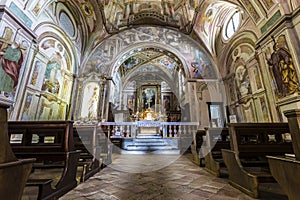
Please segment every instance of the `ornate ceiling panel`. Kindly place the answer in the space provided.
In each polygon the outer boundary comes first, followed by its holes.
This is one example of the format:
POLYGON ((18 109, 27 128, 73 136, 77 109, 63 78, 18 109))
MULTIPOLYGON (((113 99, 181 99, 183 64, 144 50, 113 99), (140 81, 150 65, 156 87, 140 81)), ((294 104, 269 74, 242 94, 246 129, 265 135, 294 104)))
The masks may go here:
POLYGON ((178 28, 184 32, 190 32, 193 19, 196 12, 195 11, 198 6, 200 0, 101 0, 102 7, 103 13, 105 17, 105 25, 109 33, 114 33, 119 31, 122 29, 135 25, 147 24, 150 25, 158 25, 169 26, 173 27, 178 28))
POLYGON ((123 77, 131 73, 131 71, 135 70, 139 67, 142 68, 146 68, 147 66, 151 66, 169 71, 169 73, 174 74, 182 65, 180 61, 176 56, 169 52, 164 50, 153 48, 146 48, 142 49, 137 50, 139 51, 134 50, 135 53, 133 55, 132 51, 128 52, 125 56, 129 58, 123 62, 119 68, 119 74, 123 77))

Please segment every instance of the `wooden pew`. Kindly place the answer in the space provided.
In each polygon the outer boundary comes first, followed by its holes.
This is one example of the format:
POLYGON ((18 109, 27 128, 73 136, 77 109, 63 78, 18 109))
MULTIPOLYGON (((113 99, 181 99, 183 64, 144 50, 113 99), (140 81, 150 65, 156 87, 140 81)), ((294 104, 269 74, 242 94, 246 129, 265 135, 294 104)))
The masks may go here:
POLYGON ((27 183, 27 186, 39 186, 38 199, 55 199, 61 196, 77 186, 76 175, 79 152, 75 150, 73 138, 73 121, 67 121, 10 121, 8 125, 9 136, 13 151, 18 158, 36 158, 36 162, 33 166, 34 171, 42 169, 42 176, 46 175, 47 170, 52 170, 57 168, 61 169, 60 172, 57 177, 50 173, 48 178, 35 177, 37 173, 32 173, 27 183), (58 182, 54 185, 51 184, 54 179, 58 182))
POLYGON ((191 145, 191 151, 193 155, 193 162, 201 167, 204 167, 203 156, 201 151, 201 147, 203 143, 203 136, 205 136, 205 131, 204 129, 200 129, 195 132, 193 132, 193 143, 191 145))
POLYGON ((103 165, 104 158, 102 157, 105 152, 107 152, 107 148, 104 148, 108 145, 102 140, 108 140, 105 136, 103 137, 104 132, 103 134, 101 131, 97 126, 98 125, 78 125, 74 127, 74 135, 75 147, 76 149, 81 151, 79 161, 79 166, 83 166, 83 169, 81 177, 81 182, 85 181, 96 173, 99 172, 103 165))
POLYGON ((202 148, 202 150, 204 157, 205 168, 204 169, 210 173, 218 177, 224 177, 228 176, 228 174, 224 172, 224 168, 226 167, 222 158, 221 148, 222 149, 230 149, 230 145, 228 128, 210 128, 206 127, 205 130, 206 134, 205 135, 205 142, 202 148))
POLYGON ((249 195, 255 198, 259 198, 259 193, 258 188, 260 183, 266 183, 275 182, 275 181, 270 172, 270 171, 266 156, 269 155, 281 155, 293 152, 291 142, 284 139, 284 136, 289 133, 289 128, 287 123, 236 123, 232 124, 228 124, 229 132, 230 134, 231 150, 222 149, 222 155, 229 174, 229 183, 249 195))
POLYGON ((0 198, 4 200, 21 200, 23 191, 24 188, 31 170, 33 162, 36 160, 34 159, 17 159, 14 154, 9 143, 8 134, 7 112, 7 108, 10 104, 9 102, 5 103, 0 94, 0 198))
POLYGON ((289 110, 284 112, 285 116, 288 118, 288 122, 291 133, 292 143, 294 154, 289 156, 267 156, 269 161, 270 169, 272 174, 276 180, 281 186, 283 190, 290 200, 298 200, 300 196, 300 192, 299 188, 300 182, 300 112, 299 108, 294 110, 289 110))

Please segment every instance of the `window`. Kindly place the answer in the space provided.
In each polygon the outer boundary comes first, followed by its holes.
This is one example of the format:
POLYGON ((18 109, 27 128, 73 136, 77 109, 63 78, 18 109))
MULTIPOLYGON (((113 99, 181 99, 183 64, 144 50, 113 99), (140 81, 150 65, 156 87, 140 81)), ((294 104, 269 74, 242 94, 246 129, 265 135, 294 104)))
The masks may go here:
POLYGON ((241 21, 241 13, 238 11, 236 11, 230 18, 227 23, 225 29, 224 34, 224 38, 226 39, 230 39, 238 29, 240 25, 241 21))
POLYGON ((75 34, 75 29, 71 19, 70 18, 65 12, 61 12, 59 17, 60 23, 62 27, 70 37, 73 37, 75 34))
POLYGON ((210 122, 211 127, 224 127, 225 120, 224 116, 223 107, 223 103, 221 102, 207 102, 209 112, 209 116, 210 122))

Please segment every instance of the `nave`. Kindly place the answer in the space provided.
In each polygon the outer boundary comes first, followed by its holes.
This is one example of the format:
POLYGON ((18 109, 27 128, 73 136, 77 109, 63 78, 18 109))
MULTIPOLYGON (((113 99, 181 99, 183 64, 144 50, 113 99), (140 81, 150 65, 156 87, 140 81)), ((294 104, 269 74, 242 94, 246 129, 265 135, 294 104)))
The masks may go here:
MULTIPOLYGON (((173 155, 122 155, 114 156, 112 164, 105 168, 85 182, 80 184, 76 188, 59 199, 62 200, 118 200, 172 200, 207 200, 205 199, 215 200, 219 199, 226 200, 249 200, 254 199, 229 185, 227 179, 223 178, 218 178, 210 174, 203 169, 192 162, 192 154, 186 152, 183 156, 173 155)), ((261 199, 271 200, 283 200, 288 198, 282 194, 281 190, 276 183, 263 185, 261 189, 261 199)))

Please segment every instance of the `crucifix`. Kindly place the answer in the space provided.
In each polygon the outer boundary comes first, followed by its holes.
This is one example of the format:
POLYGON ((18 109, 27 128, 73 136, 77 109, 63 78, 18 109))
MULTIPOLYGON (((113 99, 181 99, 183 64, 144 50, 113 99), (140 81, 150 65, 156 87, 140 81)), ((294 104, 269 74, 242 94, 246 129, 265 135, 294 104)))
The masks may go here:
POLYGON ((150 109, 150 103, 153 101, 150 99, 147 100, 148 105, 148 109, 150 109))

